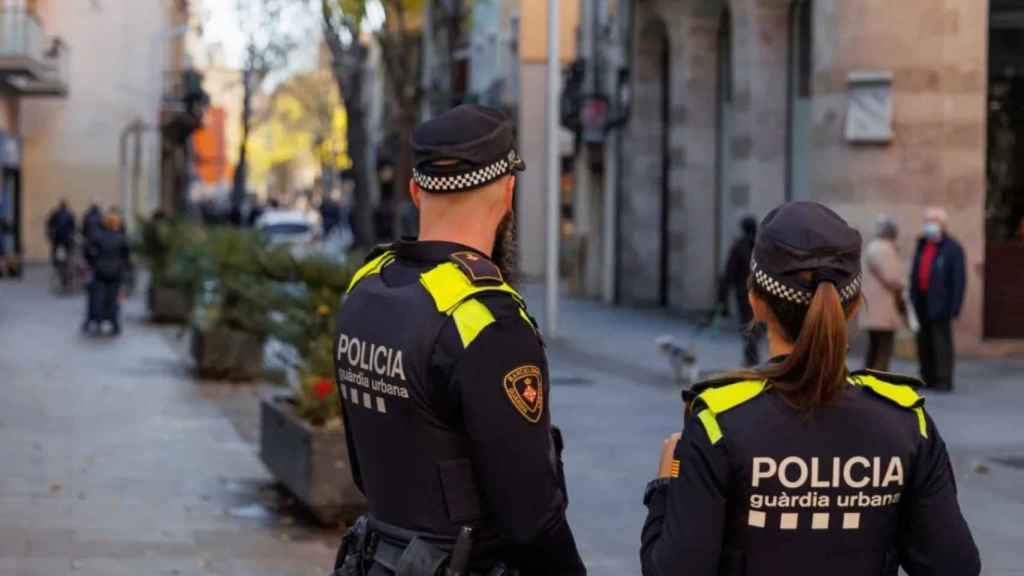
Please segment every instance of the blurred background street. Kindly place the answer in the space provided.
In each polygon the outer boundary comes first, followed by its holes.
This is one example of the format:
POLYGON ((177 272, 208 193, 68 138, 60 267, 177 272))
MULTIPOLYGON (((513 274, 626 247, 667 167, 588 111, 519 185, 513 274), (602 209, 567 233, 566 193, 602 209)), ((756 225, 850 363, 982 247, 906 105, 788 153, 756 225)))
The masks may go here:
POLYGON ((890 277, 866 308, 872 319, 855 328, 850 368, 862 367, 870 330, 893 339, 892 371, 920 374, 914 324, 894 310, 912 293, 927 290, 936 251, 920 262, 931 233, 964 250, 955 285, 958 313, 934 320, 952 330, 956 368, 951 392, 923 392, 953 457, 961 505, 978 541, 988 576, 1024 573, 1024 172, 1024 0, 13 0, 0 0, 0 575, 326 575, 344 528, 366 504, 351 481, 332 362, 334 318, 356 266, 374 246, 418 234, 418 215, 406 189, 413 166, 409 138, 415 126, 461 103, 484 104, 509 114, 527 170, 516 179, 517 280, 543 330, 551 359, 552 413, 566 434, 571 523, 591 575, 638 574, 643 488, 654 472, 662 438, 681 427, 680 388, 702 375, 750 361, 740 329, 753 223, 784 201, 813 200, 831 207, 887 255, 890 277), (893 316, 874 324, 891 299, 893 316))

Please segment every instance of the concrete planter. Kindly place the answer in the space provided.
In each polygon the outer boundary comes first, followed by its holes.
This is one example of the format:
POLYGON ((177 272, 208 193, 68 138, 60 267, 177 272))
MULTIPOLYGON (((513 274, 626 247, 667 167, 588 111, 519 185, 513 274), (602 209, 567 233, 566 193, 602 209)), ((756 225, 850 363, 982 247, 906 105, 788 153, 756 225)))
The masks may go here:
POLYGON ((265 338, 217 326, 205 330, 193 325, 191 333, 191 352, 197 374, 203 378, 211 379, 245 381, 257 379, 263 375, 265 338))
POLYGON ((332 525, 342 521, 350 524, 367 509, 367 502, 352 480, 347 454, 345 435, 343 428, 329 429, 314 427, 297 415, 291 395, 269 394, 261 397, 261 414, 260 457, 272 474, 301 502, 310 509, 321 523, 332 525))
POLYGON ((184 290, 178 287, 172 287, 151 283, 147 292, 147 303, 151 319, 155 322, 183 324, 188 321, 189 315, 192 308, 190 295, 184 290))

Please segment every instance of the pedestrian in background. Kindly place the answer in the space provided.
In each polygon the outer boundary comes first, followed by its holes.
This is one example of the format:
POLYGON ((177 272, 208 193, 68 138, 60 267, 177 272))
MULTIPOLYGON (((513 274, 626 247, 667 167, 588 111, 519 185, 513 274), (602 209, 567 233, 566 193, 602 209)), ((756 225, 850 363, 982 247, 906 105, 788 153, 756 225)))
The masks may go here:
POLYGON ((875 236, 865 248, 863 290, 866 307, 860 318, 860 327, 868 333, 869 343, 865 367, 876 370, 887 371, 893 354, 896 331, 903 325, 905 312, 903 293, 905 286, 905 269, 896 244, 898 228, 895 222, 885 214, 877 219, 875 236))
POLYGON ((748 298, 747 284, 749 275, 751 258, 757 233, 757 221, 750 215, 740 221, 740 236, 735 240, 730 249, 725 269, 720 281, 718 298, 719 308, 723 312, 728 309, 728 299, 730 291, 734 294, 736 307, 744 338, 743 350, 745 366, 752 366, 759 363, 760 328, 752 323, 753 315, 748 298))
POLYGON ((88 244, 103 227, 103 215, 101 210, 96 203, 92 203, 84 215, 82 223, 82 232, 85 242, 85 247, 88 247, 88 244))
POLYGON ((51 244, 51 262, 56 265, 61 257, 61 250, 63 250, 63 259, 69 255, 73 245, 76 228, 75 216, 68 207, 66 200, 61 200, 59 204, 49 215, 47 219, 47 236, 51 244))
POLYGON ((87 317, 81 329, 88 333, 95 329, 101 329, 104 322, 110 322, 113 335, 118 335, 121 329, 119 314, 119 294, 130 264, 130 253, 127 239, 122 227, 122 220, 118 211, 110 210, 104 218, 103 226, 95 232, 87 250, 93 269, 93 278, 88 290, 88 304, 87 317))
POLYGON ((910 277, 912 302, 920 324, 917 340, 922 379, 929 388, 946 391, 953 390, 954 348, 951 323, 960 315, 966 287, 966 268, 964 251, 960 243, 950 236, 947 229, 948 217, 946 211, 940 208, 931 208, 926 211, 924 233, 918 241, 910 277))

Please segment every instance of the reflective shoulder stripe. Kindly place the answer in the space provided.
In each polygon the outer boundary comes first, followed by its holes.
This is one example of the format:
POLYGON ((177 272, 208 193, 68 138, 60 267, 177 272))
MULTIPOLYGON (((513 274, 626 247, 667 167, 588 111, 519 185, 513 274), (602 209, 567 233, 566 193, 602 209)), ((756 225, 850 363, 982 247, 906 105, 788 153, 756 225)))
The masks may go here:
POLYGON ((701 393, 698 397, 715 415, 723 413, 752 399, 761 393, 766 388, 766 381, 749 380, 714 388, 710 388, 701 393))
POLYGON ((536 333, 538 332, 538 328, 533 319, 529 315, 523 307, 519 307, 519 313, 523 320, 529 325, 532 330, 536 333))
POLYGON ((506 293, 514 297, 516 301, 522 305, 523 299, 516 290, 504 283, 491 286, 476 286, 470 280, 455 264, 448 262, 436 267, 420 276, 421 283, 434 300, 439 312, 450 315, 458 304, 478 294, 488 292, 499 292, 506 293))
POLYGON ((698 413, 698 417, 702 423, 711 443, 715 444, 722 438, 722 433, 716 418, 710 409, 705 409, 698 413))
POLYGON ((469 299, 456 307, 452 315, 464 347, 468 348, 475 339, 486 327, 495 322, 495 318, 488 308, 477 299, 469 299))
POLYGON ((852 383, 870 389, 876 394, 904 408, 914 411, 918 419, 919 430, 922 436, 927 438, 927 423, 923 408, 924 400, 911 386, 888 383, 872 375, 858 374, 851 378, 852 383))
POLYGON ((761 394, 767 386, 767 381, 743 381, 716 388, 708 388, 698 395, 697 399, 707 407, 698 413, 698 418, 701 422, 712 444, 716 444, 723 436, 716 416, 747 402, 761 394))
POLYGON ((356 284, 368 276, 379 273, 381 269, 389 263, 394 260, 394 253, 391 251, 387 251, 366 263, 354 274, 346 291, 346 293, 350 292, 356 284))

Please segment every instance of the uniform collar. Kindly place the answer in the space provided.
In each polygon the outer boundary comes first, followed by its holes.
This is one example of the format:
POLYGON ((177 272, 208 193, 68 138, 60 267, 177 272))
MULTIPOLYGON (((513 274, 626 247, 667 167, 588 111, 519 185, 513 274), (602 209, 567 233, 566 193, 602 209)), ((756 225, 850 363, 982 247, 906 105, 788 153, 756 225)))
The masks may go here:
POLYGON ((442 241, 418 241, 410 239, 404 239, 396 244, 395 249, 397 257, 407 260, 432 263, 441 263, 449 260, 453 253, 470 251, 490 260, 489 256, 471 247, 459 243, 442 241))

